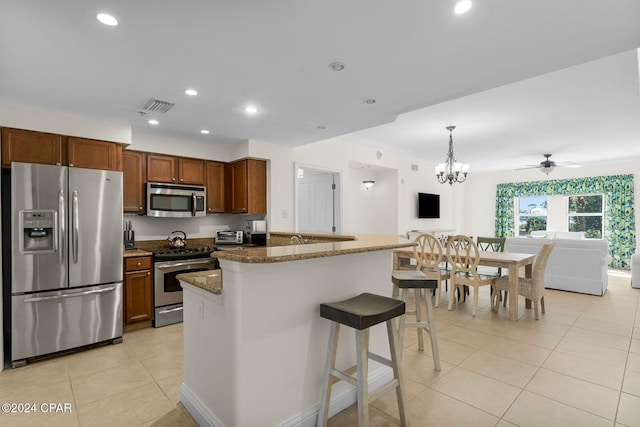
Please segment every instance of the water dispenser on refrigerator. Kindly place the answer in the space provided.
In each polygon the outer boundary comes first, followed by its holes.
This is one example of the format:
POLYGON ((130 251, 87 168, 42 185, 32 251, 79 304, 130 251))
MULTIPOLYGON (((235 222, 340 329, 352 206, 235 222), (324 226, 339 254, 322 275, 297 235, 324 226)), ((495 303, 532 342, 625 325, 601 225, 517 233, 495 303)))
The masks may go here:
POLYGON ((38 254, 51 253, 57 251, 57 229, 56 225, 57 217, 55 210, 21 210, 19 213, 19 228, 21 231, 19 237, 19 250, 21 254, 38 254))

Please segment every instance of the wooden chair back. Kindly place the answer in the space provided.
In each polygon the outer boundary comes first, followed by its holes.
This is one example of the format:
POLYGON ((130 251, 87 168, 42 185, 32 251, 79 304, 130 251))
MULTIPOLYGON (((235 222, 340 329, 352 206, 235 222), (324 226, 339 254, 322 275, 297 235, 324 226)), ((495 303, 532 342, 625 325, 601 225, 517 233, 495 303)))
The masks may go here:
POLYGON ((503 238, 493 237, 483 237, 477 236, 476 241, 477 245, 480 250, 485 251, 503 252, 504 250, 505 242, 506 238, 502 237, 503 238))
POLYGON ((477 268, 479 261, 479 250, 477 245, 472 238, 462 235, 451 236, 448 242, 446 252, 448 261, 452 268, 452 274, 459 272, 467 274, 471 276, 477 276, 476 268, 477 268))
POLYGON ((554 242, 548 242, 543 245, 534 260, 533 267, 532 277, 532 281, 537 289, 544 289, 544 276, 548 260, 552 251, 554 247, 554 242))
POLYGON ((418 260, 416 270, 421 270, 425 268, 437 270, 443 261, 443 249, 439 240, 434 236, 430 234, 420 234, 415 240, 418 246, 414 246, 414 258, 418 260))

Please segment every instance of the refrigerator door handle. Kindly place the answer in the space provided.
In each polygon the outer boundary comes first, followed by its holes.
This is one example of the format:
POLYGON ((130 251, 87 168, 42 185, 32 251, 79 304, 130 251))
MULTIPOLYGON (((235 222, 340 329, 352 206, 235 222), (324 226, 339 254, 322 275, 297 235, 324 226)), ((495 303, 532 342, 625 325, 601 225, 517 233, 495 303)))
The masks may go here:
POLYGON ((58 262, 61 266, 64 262, 65 238, 65 226, 66 222, 65 203, 64 193, 61 189, 58 196, 58 204, 59 202, 58 211, 59 212, 58 219, 57 236, 53 237, 56 242, 56 248, 54 249, 58 251, 58 262))
POLYGON ((72 198, 73 205, 72 219, 73 223, 72 236, 72 250, 73 262, 77 264, 78 260, 78 256, 79 226, 79 221, 78 214, 79 216, 78 198, 78 194, 77 190, 73 190, 73 200, 72 198))
POLYGON ((95 290, 91 290, 83 292, 68 294, 64 294, 52 296, 42 297, 37 297, 24 299, 24 303, 30 303, 46 301, 50 301, 76 297, 89 295, 96 294, 100 294, 110 292, 115 290, 115 287, 111 287, 107 288, 99 289, 95 290))

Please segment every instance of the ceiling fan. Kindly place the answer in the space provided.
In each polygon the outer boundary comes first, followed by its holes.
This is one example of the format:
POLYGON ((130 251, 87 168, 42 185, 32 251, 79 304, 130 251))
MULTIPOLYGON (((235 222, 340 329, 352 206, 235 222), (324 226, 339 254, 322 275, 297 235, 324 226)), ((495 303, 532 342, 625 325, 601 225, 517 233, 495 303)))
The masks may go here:
POLYGON ((580 165, 570 161, 566 162, 557 162, 550 160, 551 154, 544 154, 545 160, 541 162, 537 165, 528 165, 523 168, 519 168, 518 170, 522 169, 526 169, 537 168, 542 172, 548 175, 551 172, 557 167, 561 167, 578 168, 581 166, 580 165))

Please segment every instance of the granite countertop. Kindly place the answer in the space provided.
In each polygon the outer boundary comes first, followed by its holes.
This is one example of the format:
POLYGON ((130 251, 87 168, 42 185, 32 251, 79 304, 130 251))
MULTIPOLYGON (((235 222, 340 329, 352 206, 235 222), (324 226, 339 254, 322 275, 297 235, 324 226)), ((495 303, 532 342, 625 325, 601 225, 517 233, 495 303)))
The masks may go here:
POLYGON ((134 257, 147 256, 151 256, 153 253, 149 251, 141 249, 125 249, 124 252, 124 258, 134 257))
POLYGON ((182 273, 175 276, 179 280, 195 286, 219 296, 222 292, 222 274, 221 270, 207 270, 205 271, 201 271, 189 273, 182 273))
POLYGON ((396 235, 357 234, 351 235, 337 235, 329 234, 325 235, 304 233, 271 232, 272 236, 276 235, 280 237, 287 236, 300 235, 304 238, 309 238, 311 243, 302 245, 296 244, 290 244, 279 246, 255 247, 212 252, 212 257, 244 263, 274 263, 358 253, 410 247, 416 243, 396 235), (324 240, 324 242, 314 243, 313 240, 324 240))

